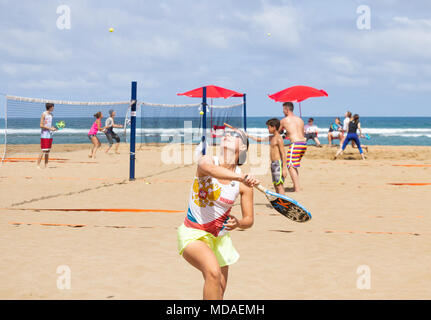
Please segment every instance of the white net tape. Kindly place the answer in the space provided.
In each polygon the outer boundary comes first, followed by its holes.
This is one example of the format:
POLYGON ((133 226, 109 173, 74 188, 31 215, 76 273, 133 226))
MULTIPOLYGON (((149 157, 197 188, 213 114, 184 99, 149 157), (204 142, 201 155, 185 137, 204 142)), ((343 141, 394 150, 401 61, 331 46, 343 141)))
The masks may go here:
MULTIPOLYGON (((194 104, 183 104, 179 105, 175 104, 164 104, 156 103, 142 102, 137 103, 141 106, 160 107, 178 108, 191 107, 201 107, 202 103, 194 104)), ((239 104, 222 106, 212 105, 207 104, 207 108, 222 109, 233 108, 241 106, 243 106, 243 102, 239 104)))
POLYGON ((131 104, 135 101, 128 101, 106 102, 84 102, 74 101, 56 100, 42 99, 36 98, 20 97, 16 96, 6 95, 6 99, 11 100, 26 102, 41 103, 49 103, 67 105, 93 106, 99 105, 100 106, 121 105, 127 104, 131 104))

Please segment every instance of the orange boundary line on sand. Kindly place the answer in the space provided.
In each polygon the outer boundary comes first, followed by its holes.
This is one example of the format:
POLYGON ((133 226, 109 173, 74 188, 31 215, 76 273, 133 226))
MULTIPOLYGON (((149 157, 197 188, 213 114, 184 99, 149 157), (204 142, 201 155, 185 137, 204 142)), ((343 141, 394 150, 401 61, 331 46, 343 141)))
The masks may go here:
POLYGON ((59 209, 45 208, 5 208, 2 210, 10 210, 33 211, 49 211, 72 212, 145 212, 168 213, 184 213, 184 210, 174 210, 154 209, 133 209, 113 208, 101 209, 95 208, 73 209, 57 208, 59 209))
POLYGON ((399 235, 413 235, 417 236, 421 234, 417 233, 411 232, 394 232, 374 231, 365 231, 345 230, 326 230, 323 232, 328 233, 341 233, 360 234, 383 234, 388 235, 386 234, 392 235, 390 234, 399 235))
POLYGON ((381 216, 371 215, 367 217, 372 218, 405 218, 409 219, 416 218, 424 218, 424 216, 416 216, 412 217, 400 216, 395 215, 389 216, 381 216))
POLYGON ((153 227, 147 227, 127 226, 119 226, 115 225, 109 226, 91 225, 79 224, 66 224, 46 223, 34 223, 14 222, 9 222, 9 224, 16 225, 32 225, 49 226, 53 226, 72 227, 76 228, 87 227, 97 227, 116 228, 155 228, 153 227))
POLYGON ((408 167, 431 167, 431 164, 408 164, 404 165, 391 165, 393 166, 408 167))
POLYGON ((431 183, 387 183, 388 185, 405 186, 426 186, 431 185, 431 183))

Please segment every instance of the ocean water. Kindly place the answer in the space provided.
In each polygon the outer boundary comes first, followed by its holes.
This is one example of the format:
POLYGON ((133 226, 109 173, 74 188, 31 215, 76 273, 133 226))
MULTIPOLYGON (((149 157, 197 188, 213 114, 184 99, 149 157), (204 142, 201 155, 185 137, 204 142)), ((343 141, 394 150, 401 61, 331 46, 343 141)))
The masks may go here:
MULTIPOLYGON (((370 136, 369 140, 363 138, 362 142, 367 145, 400 145, 431 146, 431 117, 361 117, 360 121, 363 133, 370 136)), ((180 119, 145 119, 145 125, 141 127, 141 120, 138 116, 137 120, 136 143, 155 142, 183 141, 185 137, 192 137, 194 142, 199 142, 202 130, 200 128, 202 122, 200 118, 180 119), (188 126, 184 127, 184 120, 188 120, 188 126)), ((5 138, 5 120, 0 118, 0 143, 4 143, 6 138, 8 144, 40 144, 39 118, 8 118, 7 134, 5 138)), ((54 134, 54 143, 89 143, 87 134, 95 118, 72 118, 58 119, 54 118, 54 122, 60 120, 65 120, 68 127, 54 134)), ((267 136, 268 132, 265 123, 271 117, 247 117, 247 132, 256 136, 267 136)), ((319 128, 319 140, 324 144, 328 144, 327 134, 330 124, 334 122, 334 117, 314 117, 314 122, 319 128)), ((130 129, 115 129, 120 138, 129 140, 130 129)), ((103 133, 98 133, 102 143, 108 141, 103 133)), ((116 117, 116 123, 123 124, 124 118, 116 117)), ((234 125, 241 123, 241 119, 231 119, 234 125)), ((220 119, 216 123, 225 121, 232 122, 227 119, 220 119)), ((315 144, 310 139, 308 144, 315 144)), ((334 141, 339 144, 339 139, 334 141)), ((303 118, 304 122, 309 118, 303 118)))

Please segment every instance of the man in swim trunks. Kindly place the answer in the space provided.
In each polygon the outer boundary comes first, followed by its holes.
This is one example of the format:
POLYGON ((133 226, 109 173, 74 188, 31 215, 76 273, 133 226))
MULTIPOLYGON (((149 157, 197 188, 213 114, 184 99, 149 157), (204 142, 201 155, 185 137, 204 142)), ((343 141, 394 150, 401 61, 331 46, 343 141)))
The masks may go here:
POLYGON ((46 103, 46 111, 42 113, 40 121, 41 135, 41 153, 38 158, 37 165, 38 169, 41 169, 40 164, 43 156, 45 155, 45 167, 46 169, 49 159, 49 154, 51 149, 52 143, 52 132, 58 130, 52 126, 53 117, 52 113, 54 109, 54 103, 46 103))
POLYGON ((279 132, 286 130, 291 142, 287 154, 287 165, 289 173, 293 183, 295 192, 300 192, 299 177, 298 169, 300 166, 300 162, 307 148, 306 139, 304 135, 304 123, 302 119, 298 117, 293 113, 294 107, 292 102, 284 102, 283 105, 283 112, 286 117, 281 120, 279 132))
POLYGON ((283 139, 278 131, 280 127, 280 123, 279 119, 273 118, 267 121, 266 123, 270 136, 266 138, 256 137, 248 135, 248 137, 254 140, 259 142, 266 141, 270 141, 270 149, 271 169, 272 179, 276 192, 280 194, 285 194, 285 192, 283 184, 288 172, 287 167, 286 154, 285 152, 283 139))

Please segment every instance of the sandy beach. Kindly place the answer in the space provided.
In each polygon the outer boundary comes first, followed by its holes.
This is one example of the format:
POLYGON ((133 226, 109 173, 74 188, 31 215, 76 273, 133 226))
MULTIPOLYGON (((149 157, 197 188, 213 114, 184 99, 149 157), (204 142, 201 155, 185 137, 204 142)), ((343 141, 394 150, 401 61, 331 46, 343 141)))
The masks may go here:
MULTIPOLYGON (((129 155, 126 144, 120 146, 121 154, 104 154, 105 143, 94 161, 88 158, 89 145, 54 145, 51 154, 53 159, 46 169, 38 170, 34 160, 36 147, 17 146, 0 168, 0 253, 0 299, 202 299, 202 275, 177 254, 176 229, 184 219, 192 179, 196 169, 191 150, 180 146, 142 146, 136 153, 136 181, 129 181, 129 155), (63 265, 70 269, 70 289, 57 288, 63 265), (175 157, 175 148, 182 150, 181 157, 175 157)), ((290 192, 292 185, 288 177, 285 186, 287 194, 308 208, 313 216, 311 221, 301 224, 290 221, 269 207, 264 195, 255 190, 255 222, 252 228, 244 231, 236 230, 231 233, 234 244, 241 256, 238 262, 230 267, 226 299, 431 299, 431 219, 429 205, 431 190, 431 147, 392 146, 369 146, 367 160, 362 161, 357 150, 349 146, 343 156, 333 162, 336 148, 309 146, 300 167, 301 192, 297 194, 290 192), (368 270, 370 288, 358 287, 362 274, 362 270, 368 270), (401 183, 420 183, 426 185, 393 185, 401 183)), ((249 160, 242 168, 243 172, 252 172, 267 186, 271 186, 267 145, 251 145, 249 160)), ((238 202, 233 209, 233 215, 241 215, 238 202)))

